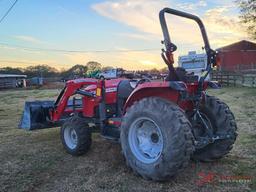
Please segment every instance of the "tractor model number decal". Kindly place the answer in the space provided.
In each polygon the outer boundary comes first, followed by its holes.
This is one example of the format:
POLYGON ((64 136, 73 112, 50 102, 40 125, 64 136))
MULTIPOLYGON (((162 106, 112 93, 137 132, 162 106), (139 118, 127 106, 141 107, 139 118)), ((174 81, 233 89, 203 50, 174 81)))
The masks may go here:
POLYGON ((117 91, 117 88, 115 87, 111 88, 108 88, 106 89, 106 93, 115 92, 117 91))

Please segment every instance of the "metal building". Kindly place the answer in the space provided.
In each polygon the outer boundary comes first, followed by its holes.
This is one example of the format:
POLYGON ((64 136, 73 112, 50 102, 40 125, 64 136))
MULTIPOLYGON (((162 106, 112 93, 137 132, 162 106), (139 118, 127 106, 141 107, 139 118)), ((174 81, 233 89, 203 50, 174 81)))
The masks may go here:
POLYGON ((27 76, 25 75, 8 74, 0 74, 0 89, 10 88, 25 87, 26 87, 26 80, 27 76))
POLYGON ((256 43, 251 42, 243 40, 243 41, 238 42, 221 48, 217 49, 219 53, 218 54, 220 61, 220 70, 225 71, 251 71, 255 70, 256 72, 256 43))

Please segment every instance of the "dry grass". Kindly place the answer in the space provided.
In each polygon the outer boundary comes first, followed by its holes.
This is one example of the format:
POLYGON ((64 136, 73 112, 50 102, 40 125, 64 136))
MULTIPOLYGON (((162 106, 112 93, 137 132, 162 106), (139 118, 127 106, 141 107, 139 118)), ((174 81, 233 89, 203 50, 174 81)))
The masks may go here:
POLYGON ((32 90, 0 91, 0 187, 0 191, 110 191, 189 191, 247 191, 256 190, 256 182, 254 177, 250 183, 223 183, 215 182, 199 186, 195 183, 199 180, 198 172, 212 173, 227 176, 256 176, 256 151, 255 147, 256 141, 256 112, 255 103, 256 89, 242 88, 225 88, 217 91, 209 91, 211 95, 216 95, 228 104, 236 116, 239 129, 239 136, 234 148, 230 154, 221 160, 213 163, 198 163, 192 162, 188 168, 171 180, 167 182, 159 183, 147 181, 135 175, 125 166, 125 162, 121 154, 120 145, 101 139, 99 135, 95 134, 92 148, 88 154, 80 157, 73 157, 67 154, 63 149, 60 140, 59 133, 59 129, 52 129, 29 132, 17 129, 17 125, 22 112, 23 105, 25 100, 44 99, 53 99, 58 95, 58 90, 32 90))

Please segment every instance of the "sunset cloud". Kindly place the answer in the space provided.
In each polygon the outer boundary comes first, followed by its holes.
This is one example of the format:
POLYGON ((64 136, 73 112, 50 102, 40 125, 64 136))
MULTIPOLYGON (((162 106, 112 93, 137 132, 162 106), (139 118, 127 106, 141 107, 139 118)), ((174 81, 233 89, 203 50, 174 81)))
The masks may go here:
POLYGON ((194 11, 200 8, 203 8, 207 6, 207 2, 204 0, 199 0, 198 2, 194 3, 181 3, 177 4, 178 9, 182 9, 192 11, 194 11))
MULTIPOLYGON (((243 39, 248 40, 247 35, 239 21, 239 14, 237 5, 231 0, 145 0, 101 0, 97 1, 63 1, 61 4, 54 1, 48 1, 39 7, 37 1, 23 1, 24 9, 18 11, 19 19, 12 22, 5 22, 6 26, 1 29, 0 42, 0 60, 11 61, 23 61, 26 63, 5 62, 0 63, 0 67, 7 66, 26 66, 33 63, 37 64, 42 63, 48 64, 59 69, 64 68, 68 68, 76 64, 85 64, 89 61, 98 61, 104 66, 121 67, 130 70, 139 70, 166 67, 160 56, 163 47, 160 43, 163 38, 162 32, 159 20, 159 11, 165 7, 169 7, 194 14, 198 15, 204 22, 209 38, 211 46, 215 49, 243 39), (36 6, 38 14, 30 11, 31 6, 36 6), (75 50, 83 50, 79 53, 75 50), (102 50, 110 50, 103 53, 102 50)), ((199 28, 194 21, 173 16, 167 15, 166 17, 170 33, 171 39, 178 47, 175 57, 176 65, 178 56, 186 54, 190 51, 194 50, 201 53, 203 44, 199 28)))
MULTIPOLYGON (((138 35, 131 33, 130 37, 139 38, 147 40, 146 35, 151 35, 152 38, 158 39, 162 39, 162 34, 159 23, 158 14, 161 9, 166 6, 173 7, 177 7, 182 10, 195 13, 204 8, 204 12, 200 16, 205 23, 206 24, 210 39, 214 47, 222 46, 247 37, 246 33, 242 29, 241 25, 238 20, 238 16, 230 13, 231 5, 222 5, 216 8, 207 8, 207 1, 201 0, 196 3, 177 3, 173 0, 169 1, 161 0, 157 1, 149 0, 140 0, 136 1, 132 0, 123 0, 119 1, 107 1, 93 5, 92 8, 99 14, 103 16, 134 28, 138 31, 138 35), (145 33, 145 37, 141 33, 145 33)), ((201 37, 197 27, 193 22, 188 21, 178 18, 173 19, 168 17, 168 23, 175 27, 171 28, 172 36, 178 44, 185 41, 188 44, 197 45, 201 43, 201 37)))
POLYGON ((13 60, 8 60, 2 59, 4 60, 0 60, 0 67, 2 67, 6 66, 5 63, 7 63, 12 66, 21 67, 25 67, 37 65, 45 65, 54 66, 54 67, 58 65, 58 64, 55 60, 39 59, 35 60, 31 59, 21 59, 17 61, 13 60))
POLYGON ((120 1, 106 1, 101 3, 95 4, 92 7, 97 13, 103 16, 116 21, 132 27, 139 31, 148 33, 154 35, 159 36, 161 33, 160 28, 158 24, 158 14, 159 10, 168 5, 166 1, 144 0, 136 0, 138 1, 130 0, 124 0, 120 1))
POLYGON ((230 6, 225 6, 221 7, 210 9, 205 12, 204 19, 212 44, 216 46, 221 46, 237 41, 248 38, 245 29, 239 21, 238 17, 233 15, 230 12, 230 6))
MULTIPOLYGON (((101 63, 103 67, 104 66, 121 67, 128 70, 139 70, 155 68, 162 68, 166 66, 162 63, 162 61, 160 55, 160 49, 159 51, 151 52, 139 52, 133 51, 135 52, 130 52, 109 53, 102 53, 98 54, 92 53, 75 53, 65 54, 63 55, 65 59, 73 63, 76 63, 85 64, 90 61, 97 61, 101 63)), ((127 49, 123 49, 121 50, 125 50, 127 49)))

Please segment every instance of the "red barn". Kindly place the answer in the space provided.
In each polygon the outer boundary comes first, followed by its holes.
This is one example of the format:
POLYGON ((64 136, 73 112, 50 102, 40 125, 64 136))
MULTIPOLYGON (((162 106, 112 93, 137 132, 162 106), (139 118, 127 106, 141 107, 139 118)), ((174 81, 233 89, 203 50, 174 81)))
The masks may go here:
POLYGON ((225 71, 241 71, 256 70, 256 43, 251 42, 243 40, 243 41, 238 42, 221 48, 217 49, 219 58, 220 60, 220 70, 225 71))

